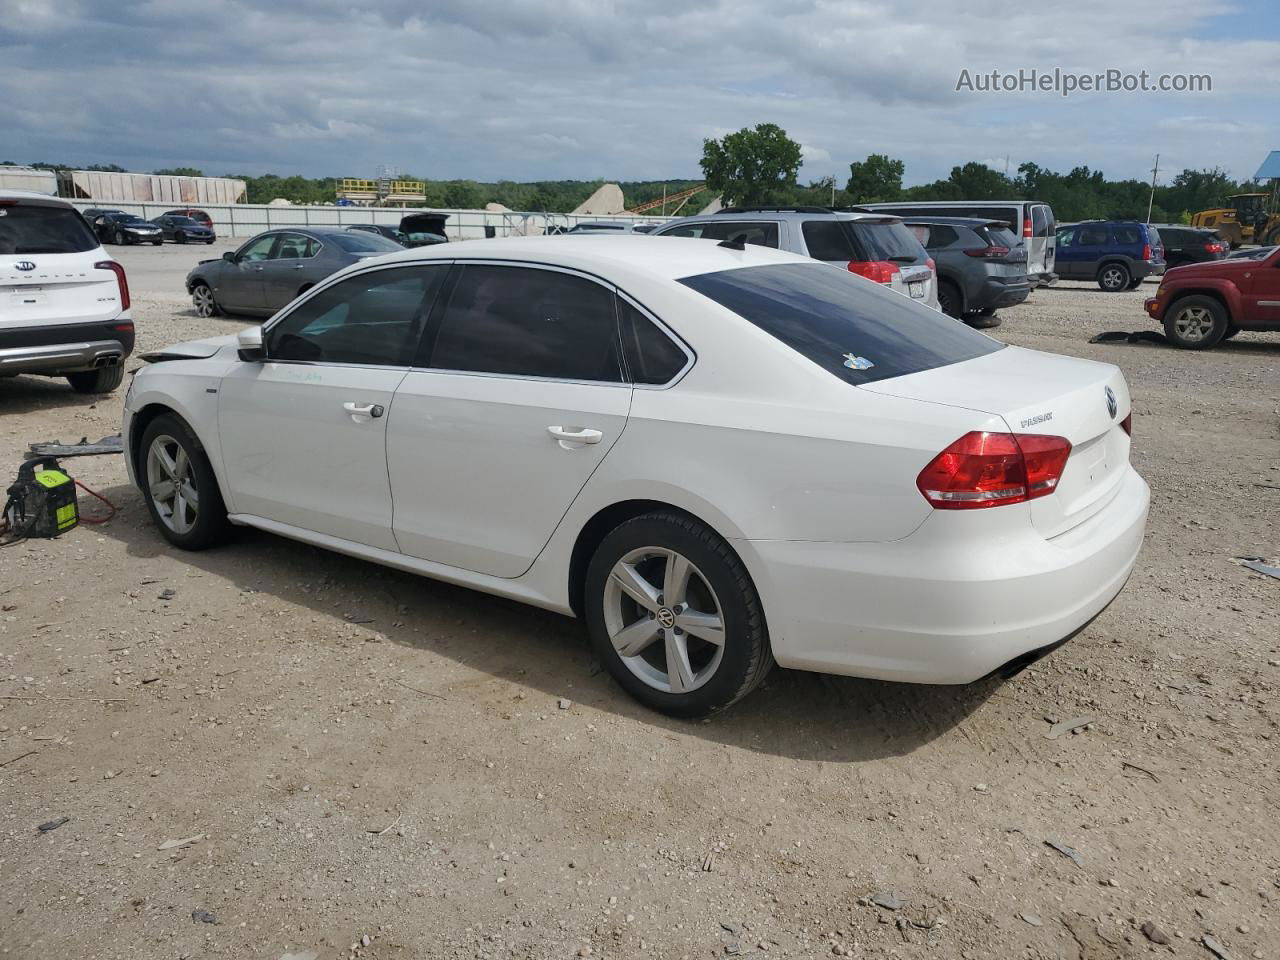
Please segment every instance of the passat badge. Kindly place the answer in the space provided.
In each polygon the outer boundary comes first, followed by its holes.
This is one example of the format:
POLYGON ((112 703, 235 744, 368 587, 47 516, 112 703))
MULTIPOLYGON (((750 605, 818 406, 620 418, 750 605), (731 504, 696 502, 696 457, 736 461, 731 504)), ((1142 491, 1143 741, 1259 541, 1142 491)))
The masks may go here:
POLYGON ((853 355, 851 352, 844 355, 844 361, 843 365, 848 368, 856 370, 864 370, 869 369, 875 366, 873 362, 864 357, 853 355))
POLYGON ((1118 405, 1116 395, 1111 387, 1104 387, 1107 408, 1110 416, 1114 419, 1117 413, 1118 405))
POLYGON ((15 263, 14 266, 18 271, 28 272, 32 271, 36 268, 36 264, 34 262, 23 260, 15 263))

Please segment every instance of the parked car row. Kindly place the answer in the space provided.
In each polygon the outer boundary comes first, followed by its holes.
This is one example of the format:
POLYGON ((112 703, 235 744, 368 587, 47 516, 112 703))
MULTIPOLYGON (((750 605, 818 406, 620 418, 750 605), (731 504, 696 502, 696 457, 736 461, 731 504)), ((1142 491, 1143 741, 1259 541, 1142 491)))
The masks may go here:
POLYGON ((83 211, 83 215, 100 241, 123 245, 133 243, 149 243, 160 246, 167 239, 177 243, 197 242, 212 243, 217 239, 211 218, 205 211, 191 208, 169 211, 151 220, 117 209, 89 208, 83 211))

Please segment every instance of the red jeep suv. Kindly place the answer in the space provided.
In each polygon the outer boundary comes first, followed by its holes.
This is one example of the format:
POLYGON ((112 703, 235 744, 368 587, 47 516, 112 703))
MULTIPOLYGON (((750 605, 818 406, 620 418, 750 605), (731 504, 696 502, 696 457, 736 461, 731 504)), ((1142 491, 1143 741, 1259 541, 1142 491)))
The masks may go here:
POLYGON ((1189 349, 1208 349, 1244 330, 1280 331, 1280 246, 1261 259, 1228 259, 1187 265, 1168 270, 1153 297, 1145 301, 1145 308, 1150 316, 1163 324, 1167 338, 1177 346, 1189 349))

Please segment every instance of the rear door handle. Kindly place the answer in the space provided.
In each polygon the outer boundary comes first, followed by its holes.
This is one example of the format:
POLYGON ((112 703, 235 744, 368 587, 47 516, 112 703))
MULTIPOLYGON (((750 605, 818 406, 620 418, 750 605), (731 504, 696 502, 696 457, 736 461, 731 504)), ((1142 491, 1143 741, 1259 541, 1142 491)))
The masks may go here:
POLYGON ((547 428, 548 433, 558 441, 560 446, 565 449, 571 449, 579 445, 600 443, 603 437, 602 431, 589 428, 573 428, 554 425, 547 428))
POLYGON ((358 423, 382 417, 385 411, 384 406, 377 404, 358 404, 354 402, 344 402, 343 407, 344 411, 350 415, 353 421, 358 423))

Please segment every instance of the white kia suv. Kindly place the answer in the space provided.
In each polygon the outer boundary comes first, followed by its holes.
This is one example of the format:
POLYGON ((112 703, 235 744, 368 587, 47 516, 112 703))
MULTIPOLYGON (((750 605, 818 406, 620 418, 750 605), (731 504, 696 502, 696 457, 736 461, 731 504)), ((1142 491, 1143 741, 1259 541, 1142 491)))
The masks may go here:
POLYGON ((700 715, 723 707, 752 690, 772 665, 903 681, 958 684, 1022 666, 1082 629, 1120 593, 1142 545, 1150 492, 1130 463, 1131 404, 1124 376, 1112 365, 1007 346, 878 283, 792 253, 728 241, 585 236, 472 241, 414 249, 360 262, 327 278, 259 327, 154 353, 132 382, 123 412, 128 466, 163 537, 192 550, 217 544, 238 524, 584 618, 597 654, 617 681, 645 704, 676 715, 700 715))
POLYGON ((134 348, 134 326, 129 313, 129 292, 124 269, 103 250, 98 239, 79 212, 64 200, 34 193, 0 190, 0 377, 28 374, 65 377, 78 393, 105 393, 121 385, 124 360, 134 348))

